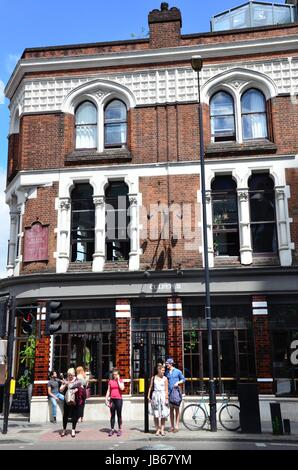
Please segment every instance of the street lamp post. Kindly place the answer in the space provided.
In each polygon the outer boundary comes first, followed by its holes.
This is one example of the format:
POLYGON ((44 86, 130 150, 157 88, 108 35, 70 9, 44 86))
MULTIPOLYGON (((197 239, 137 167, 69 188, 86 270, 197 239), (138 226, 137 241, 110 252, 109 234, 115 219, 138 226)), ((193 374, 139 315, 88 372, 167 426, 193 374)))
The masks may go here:
POLYGON ((210 425, 212 433, 217 431, 216 406, 216 396, 213 365, 213 350, 212 327, 211 305, 210 294, 210 277, 209 270, 208 247, 207 219, 206 202, 205 172, 204 145, 203 122, 203 113, 201 99, 201 94, 200 75, 203 65, 203 61, 201 56, 193 56, 191 62, 193 70, 197 72, 198 80, 198 92, 199 114, 200 149, 201 186, 203 221, 203 248, 204 264, 205 286, 205 314, 207 322, 208 348, 209 382, 209 393, 210 415, 210 425))

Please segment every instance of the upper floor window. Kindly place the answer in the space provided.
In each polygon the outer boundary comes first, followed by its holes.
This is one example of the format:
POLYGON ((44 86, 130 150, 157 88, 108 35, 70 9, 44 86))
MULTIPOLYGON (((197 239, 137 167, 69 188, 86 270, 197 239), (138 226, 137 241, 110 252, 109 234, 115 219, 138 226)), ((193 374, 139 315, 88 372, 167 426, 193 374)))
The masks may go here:
POLYGON ((129 213, 129 209, 128 186, 122 181, 112 181, 107 188, 105 194, 106 216, 106 257, 107 261, 120 261, 129 259, 130 245, 130 241, 128 232, 128 228, 130 220, 129 213))
POLYGON ((241 99, 242 126, 243 132, 243 139, 245 140, 266 138, 268 137, 267 120, 266 105, 266 101, 263 93, 256 89, 250 89, 244 93, 241 99))
POLYGON ((89 101, 85 101, 79 105, 77 109, 75 114, 76 132, 76 149, 93 149, 97 147, 97 109, 95 105, 89 101))
POLYGON ((213 235, 215 256, 239 256, 239 238, 238 213, 236 183, 230 175, 219 175, 213 180, 211 188, 212 192, 213 227, 213 235))
POLYGON ((76 184, 71 194, 71 262, 83 262, 92 261, 95 247, 95 236, 94 232, 95 226, 95 209, 93 199, 93 189, 91 185, 87 183, 83 183, 79 184, 76 184))
POLYGON ((127 141, 127 110, 126 106, 122 101, 115 99, 108 104, 105 108, 104 115, 104 125, 105 129, 104 131, 105 147, 121 147, 126 145, 127 141))
POLYGON ((273 253, 277 252, 277 235, 276 222, 275 199, 274 183, 269 174, 263 173, 265 174, 253 174, 249 180, 250 217, 251 221, 252 244, 253 252, 256 253, 273 253))
POLYGON ((234 141, 236 137, 235 130, 235 121, 234 104, 232 96, 228 92, 220 91, 215 94, 212 98, 210 104, 211 128, 212 138, 214 142, 225 141, 234 141))

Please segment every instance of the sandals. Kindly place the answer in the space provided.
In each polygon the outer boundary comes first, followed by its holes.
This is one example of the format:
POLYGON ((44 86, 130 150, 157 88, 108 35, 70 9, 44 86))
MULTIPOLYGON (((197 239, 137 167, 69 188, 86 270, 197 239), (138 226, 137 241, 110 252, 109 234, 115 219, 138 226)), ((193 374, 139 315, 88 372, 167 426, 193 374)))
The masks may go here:
POLYGON ((160 431, 161 430, 157 430, 155 433, 156 436, 159 436, 161 434, 160 431))
POLYGON ((113 428, 112 430, 110 430, 109 434, 108 432, 108 437, 109 437, 113 436, 114 432, 113 428))

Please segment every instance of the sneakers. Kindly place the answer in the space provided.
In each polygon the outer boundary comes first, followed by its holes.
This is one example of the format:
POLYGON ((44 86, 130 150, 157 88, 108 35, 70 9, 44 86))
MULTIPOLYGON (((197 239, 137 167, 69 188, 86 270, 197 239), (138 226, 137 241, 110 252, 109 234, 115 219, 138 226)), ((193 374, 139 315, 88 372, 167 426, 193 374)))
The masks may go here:
POLYGON ((120 437, 122 435, 122 431, 120 428, 117 433, 117 437, 120 437))
POLYGON ((111 429, 108 435, 108 437, 109 437, 113 436, 114 432, 113 428, 112 431, 111 429))

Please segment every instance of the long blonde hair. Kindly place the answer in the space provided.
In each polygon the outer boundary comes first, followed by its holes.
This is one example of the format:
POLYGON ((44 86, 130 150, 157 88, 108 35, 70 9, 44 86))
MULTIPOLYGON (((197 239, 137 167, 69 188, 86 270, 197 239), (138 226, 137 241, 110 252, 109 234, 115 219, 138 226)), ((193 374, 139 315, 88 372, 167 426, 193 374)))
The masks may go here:
POLYGON ((82 366, 78 366, 76 369, 76 374, 77 376, 80 375, 84 377, 86 376, 86 374, 84 368, 82 366))

